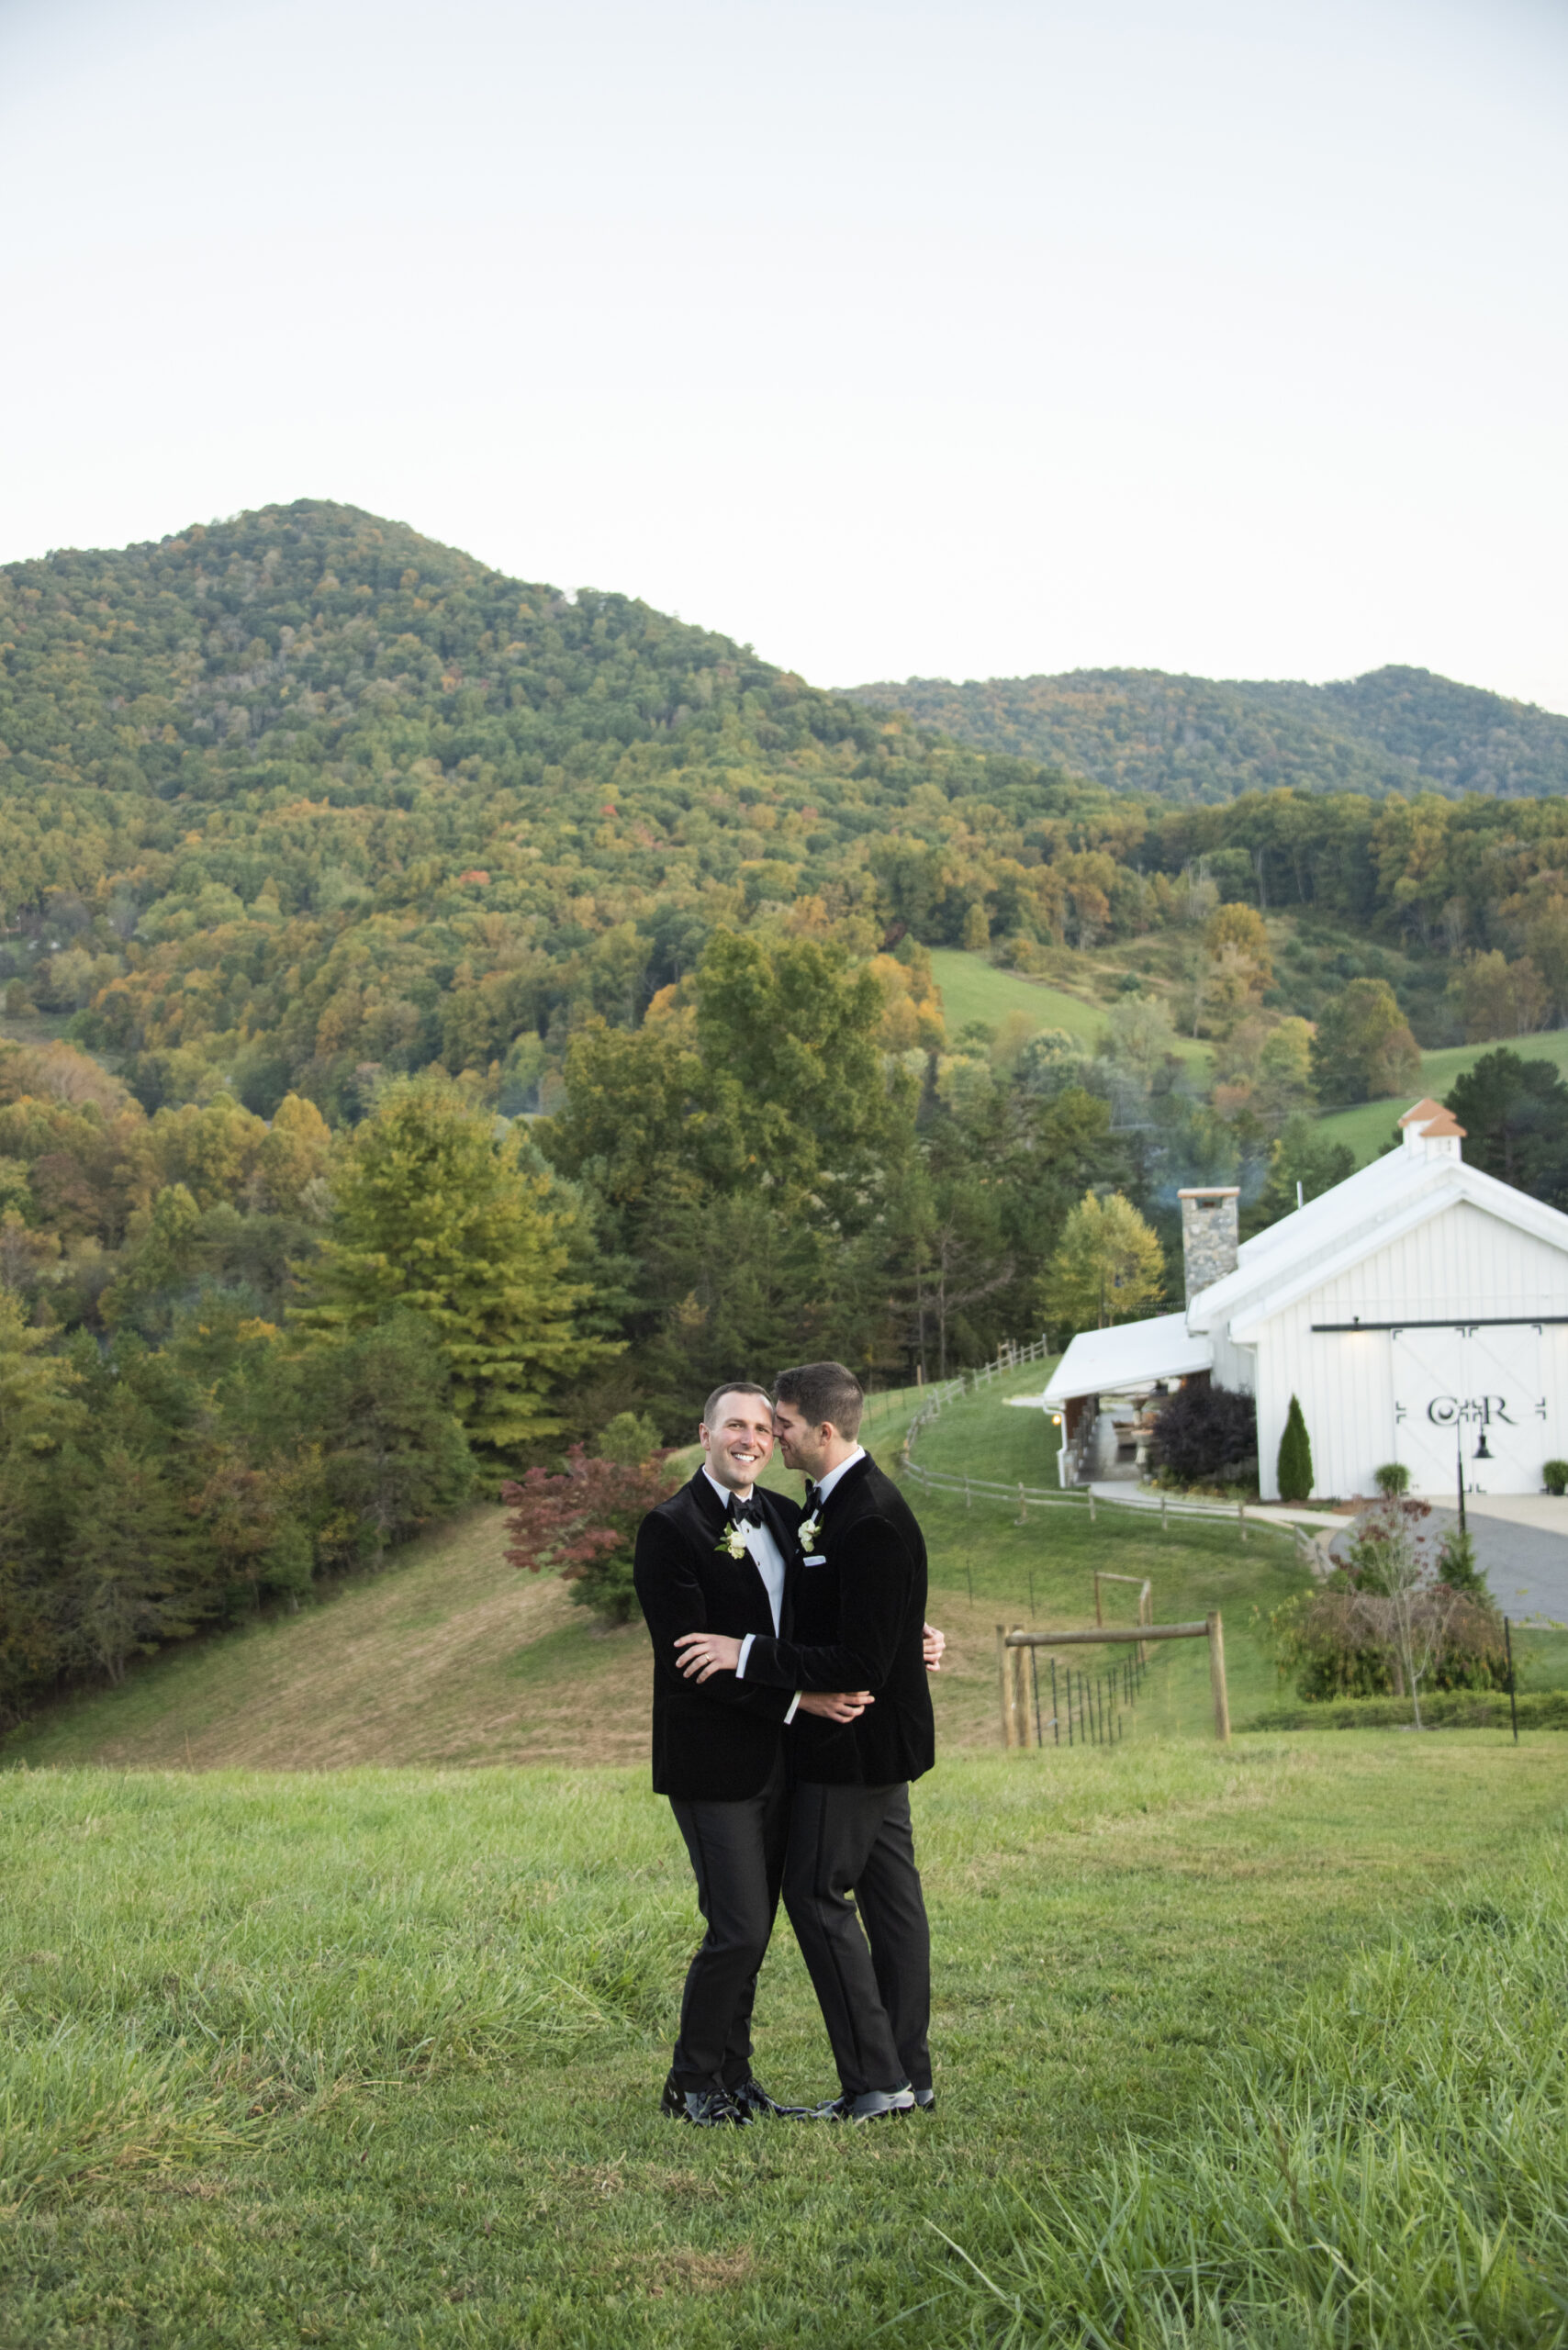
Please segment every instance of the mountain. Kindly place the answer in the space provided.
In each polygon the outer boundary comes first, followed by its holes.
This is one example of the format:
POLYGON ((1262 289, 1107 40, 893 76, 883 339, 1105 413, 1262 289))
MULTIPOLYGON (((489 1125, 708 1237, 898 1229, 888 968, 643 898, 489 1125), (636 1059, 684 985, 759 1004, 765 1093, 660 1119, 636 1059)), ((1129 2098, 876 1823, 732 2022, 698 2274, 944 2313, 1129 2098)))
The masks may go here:
POLYGON ((1142 670, 1102 670, 964 682, 924 678, 876 683, 850 689, 865 704, 894 711, 977 748, 1053 763, 1113 790, 1188 804, 1223 802, 1246 792, 1288 788, 1383 795, 1424 791, 1506 799, 1568 794, 1568 718, 1410 667, 1388 666, 1355 679, 1319 687, 1290 682, 1225 682, 1142 670))
MULTIPOLYGON (((382 1078, 432 1065, 474 1076, 506 1113, 556 1101, 568 1037, 595 1015, 625 1028, 694 967, 716 929, 816 935, 861 958, 883 947, 987 946, 1043 977, 1064 950, 1181 962, 1204 890, 1311 916, 1321 982, 1350 979, 1385 946, 1422 957, 1435 1002, 1453 955, 1524 944, 1555 923, 1568 796, 1516 799, 1528 753, 1542 793, 1564 793, 1563 722, 1411 673, 1383 672, 1346 688, 1230 687, 1126 672, 961 688, 879 688, 903 707, 815 688, 732 641, 619 594, 521 581, 398 523, 336 503, 301 499, 118 551, 63 551, 0 567, 0 1000, 6 1020, 51 1020, 110 1062, 149 1112, 226 1087, 264 1118, 292 1089, 336 1122, 359 1116, 382 1078), (1417 814, 1392 784, 1459 791, 1488 741, 1515 762, 1486 770, 1493 796, 1417 814)), ((1568 1002, 1568 958, 1552 936, 1536 955, 1553 1002, 1568 1002)), ((1277 1010, 1318 1001, 1294 978, 1277 1010)))

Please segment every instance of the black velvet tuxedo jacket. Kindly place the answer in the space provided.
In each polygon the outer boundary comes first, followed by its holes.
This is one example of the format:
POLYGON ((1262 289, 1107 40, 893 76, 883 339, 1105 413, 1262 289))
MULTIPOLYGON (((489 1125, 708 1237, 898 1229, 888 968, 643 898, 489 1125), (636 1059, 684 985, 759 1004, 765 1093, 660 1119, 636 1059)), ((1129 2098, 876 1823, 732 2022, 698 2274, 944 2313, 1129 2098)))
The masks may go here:
POLYGON ((882 1786, 918 1777, 935 1762, 934 1715, 924 1655, 924 1625, 927 1598, 927 1558, 919 1524, 895 1484, 866 1455, 843 1474, 824 1505, 813 1550, 822 1562, 800 1565, 793 1583, 790 1621, 778 1637, 759 1634, 748 1653, 743 1687, 766 1684, 776 1695, 806 1690, 870 1690, 876 1702, 853 1724, 838 1725, 815 1717, 799 1716, 789 1732, 793 1777, 812 1784, 882 1786))
MULTIPOLYGON (((779 1754, 784 1722, 796 1689, 722 1672, 700 1685, 678 1670, 674 1642, 682 1634, 710 1630, 743 1638, 749 1633, 775 1638, 771 1605, 760 1573, 748 1553, 734 1560, 719 1544, 726 1524, 726 1507, 700 1468, 688 1484, 648 1514, 637 1532, 633 1582, 654 1647, 653 1780, 655 1791, 687 1800, 740 1801, 760 1793, 779 1754)), ((799 1505, 757 1486, 753 1492, 787 1567, 779 1628, 791 1631, 791 1600, 800 1576, 799 1505)))

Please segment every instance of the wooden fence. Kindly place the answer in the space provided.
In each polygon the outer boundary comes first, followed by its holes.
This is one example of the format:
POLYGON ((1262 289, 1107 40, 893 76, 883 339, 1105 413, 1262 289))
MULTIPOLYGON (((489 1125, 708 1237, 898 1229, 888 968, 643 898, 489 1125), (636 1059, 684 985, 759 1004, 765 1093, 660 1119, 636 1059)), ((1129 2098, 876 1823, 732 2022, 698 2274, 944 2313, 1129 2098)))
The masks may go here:
POLYGON ((1207 1640, 1215 1739, 1228 1744, 1230 1727, 1221 1612, 1217 1610, 1200 1621, 1165 1627, 1143 1624, 1137 1627, 1043 1631, 997 1626, 997 1650, 1003 1744, 1010 1749, 1043 1744, 1043 1726, 1036 1710, 1032 1736, 1026 1651, 1067 1646, 1128 1643, 1141 1650, 1151 1641, 1204 1638, 1207 1640))

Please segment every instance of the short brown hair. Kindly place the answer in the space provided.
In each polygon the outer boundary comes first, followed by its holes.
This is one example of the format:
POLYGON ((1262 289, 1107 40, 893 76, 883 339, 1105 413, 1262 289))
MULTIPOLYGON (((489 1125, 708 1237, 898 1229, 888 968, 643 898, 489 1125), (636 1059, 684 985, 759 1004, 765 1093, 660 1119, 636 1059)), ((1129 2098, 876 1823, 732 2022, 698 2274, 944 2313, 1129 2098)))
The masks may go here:
POLYGON ((742 1381, 729 1381, 715 1388, 708 1397, 701 1416, 701 1426, 711 1426, 713 1413, 718 1402, 730 1393, 758 1396, 770 1404, 772 1400, 767 1389, 757 1384, 742 1381))
POLYGON ((854 1440, 859 1428, 864 1402, 863 1389, 852 1371, 837 1361, 821 1361, 781 1371, 775 1381, 775 1400, 794 1405, 812 1427, 830 1422, 846 1440, 854 1440))

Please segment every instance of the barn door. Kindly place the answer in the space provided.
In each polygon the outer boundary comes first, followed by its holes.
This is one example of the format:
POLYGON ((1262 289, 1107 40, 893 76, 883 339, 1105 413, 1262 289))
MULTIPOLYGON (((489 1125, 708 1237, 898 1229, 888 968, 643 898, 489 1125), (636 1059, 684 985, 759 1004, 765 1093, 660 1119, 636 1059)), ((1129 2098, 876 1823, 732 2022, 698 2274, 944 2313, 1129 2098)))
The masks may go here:
POLYGON ((1532 1325, 1396 1331, 1391 1335, 1397 1459, 1410 1469, 1411 1491, 1440 1498, 1455 1492, 1462 1459, 1467 1492, 1499 1494, 1534 1492, 1540 1487, 1545 1402, 1540 1386, 1540 1330, 1532 1325))

